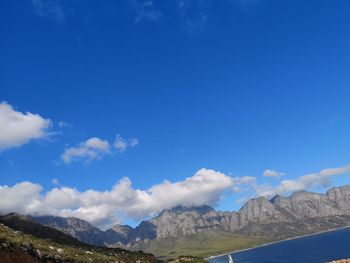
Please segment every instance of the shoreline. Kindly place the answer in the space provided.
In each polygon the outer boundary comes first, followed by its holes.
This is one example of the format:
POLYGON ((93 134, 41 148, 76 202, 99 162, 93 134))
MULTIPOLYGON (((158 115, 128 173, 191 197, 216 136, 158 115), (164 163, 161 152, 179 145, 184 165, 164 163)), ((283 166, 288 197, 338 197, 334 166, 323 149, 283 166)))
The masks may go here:
POLYGON ((260 245, 243 249, 233 251, 216 255, 211 256, 204 258, 207 261, 211 259, 217 258, 219 257, 226 256, 237 253, 251 250, 267 246, 271 245, 288 241, 302 238, 312 236, 321 234, 335 231, 340 230, 346 229, 350 228, 350 226, 344 226, 344 227, 326 230, 310 234, 303 235, 285 239, 281 240, 274 241, 270 242, 260 245))

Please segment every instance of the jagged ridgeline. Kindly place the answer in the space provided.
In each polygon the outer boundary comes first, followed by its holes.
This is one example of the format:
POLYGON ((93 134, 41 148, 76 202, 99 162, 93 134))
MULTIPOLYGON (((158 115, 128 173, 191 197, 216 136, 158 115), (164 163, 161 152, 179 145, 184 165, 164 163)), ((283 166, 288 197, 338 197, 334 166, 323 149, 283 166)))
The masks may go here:
POLYGON ((117 225, 106 231, 101 230, 82 220, 74 218, 64 218, 48 216, 33 217, 33 220, 61 231, 87 243, 100 246, 119 247, 134 250, 143 250, 164 258, 174 258, 180 255, 194 255, 205 256, 250 247, 277 240, 343 227, 350 225, 350 185, 331 189, 324 194, 301 191, 294 193, 290 197, 276 196, 269 200, 263 197, 252 199, 245 203, 243 207, 237 212, 224 212, 216 211, 211 207, 207 206, 195 207, 177 207, 164 211, 154 218, 143 222, 135 228, 123 225, 117 225))

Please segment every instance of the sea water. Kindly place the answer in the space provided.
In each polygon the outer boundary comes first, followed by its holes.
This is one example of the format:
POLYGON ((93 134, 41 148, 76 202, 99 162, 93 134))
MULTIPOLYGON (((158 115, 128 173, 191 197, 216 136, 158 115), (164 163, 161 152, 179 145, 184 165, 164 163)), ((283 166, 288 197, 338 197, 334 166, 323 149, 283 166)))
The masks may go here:
MULTIPOLYGON (((337 230, 323 233, 275 243, 252 249, 234 253, 231 254, 235 263, 293 263, 315 263, 328 262, 332 260, 339 259, 350 258, 350 228, 337 230)), ((209 259, 209 263, 228 263, 228 255, 209 259)))

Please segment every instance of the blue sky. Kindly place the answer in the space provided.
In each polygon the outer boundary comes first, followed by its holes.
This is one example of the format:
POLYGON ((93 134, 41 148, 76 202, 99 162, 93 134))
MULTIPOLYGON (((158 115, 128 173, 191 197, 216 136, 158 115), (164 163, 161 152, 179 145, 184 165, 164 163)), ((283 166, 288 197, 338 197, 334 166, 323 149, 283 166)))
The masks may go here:
POLYGON ((117 221, 134 222, 153 215, 160 210, 177 204, 194 205, 208 202, 223 210, 238 209, 244 199, 260 194, 288 193, 292 190, 304 189, 322 191, 333 185, 349 184, 350 85, 350 33, 349 0, 334 1, 226 0, 222 1, 200 0, 127 0, 98 2, 89 0, 27 0, 23 1, 1 1, 0 6, 0 98, 2 102, 0 142, 0 191, 9 196, 22 187, 14 188, 17 183, 28 182, 23 191, 30 188, 43 208, 30 211, 30 204, 20 208, 15 204, 8 204, 6 200, 0 206, 2 213, 12 209, 25 213, 44 213, 79 216, 103 227, 117 221), (110 191, 125 176, 132 184, 131 189, 141 191, 143 198, 112 206, 103 219, 85 216, 84 211, 103 205, 94 203, 84 206, 80 194, 90 189, 99 193, 110 191), (67 202, 60 207, 51 207, 46 195, 55 188, 77 191, 79 202, 70 195, 67 202), (191 178, 197 173, 200 182, 210 182, 211 189, 198 183, 200 201, 184 202, 192 197, 183 193, 182 189, 192 189, 185 178, 191 178), (164 186, 167 179, 171 187, 168 194, 179 199, 174 204, 161 195, 164 205, 156 207, 157 198, 150 196, 155 185, 164 186), (150 206, 140 214, 124 207, 142 200, 150 206), (13 125, 13 116, 19 117, 23 121, 13 125), (311 179, 301 180, 300 176, 314 174, 311 179), (331 171, 319 172, 330 168, 339 168, 331 171), (116 217, 106 220, 111 214, 116 217))

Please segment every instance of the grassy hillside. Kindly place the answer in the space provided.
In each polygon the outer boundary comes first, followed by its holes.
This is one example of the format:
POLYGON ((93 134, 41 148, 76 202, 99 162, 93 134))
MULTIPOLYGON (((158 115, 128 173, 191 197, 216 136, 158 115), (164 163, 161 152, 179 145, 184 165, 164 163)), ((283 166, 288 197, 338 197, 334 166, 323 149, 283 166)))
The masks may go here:
POLYGON ((50 239, 58 244, 67 245, 84 247, 85 245, 87 248, 91 246, 82 242, 73 237, 62 232, 58 230, 45 226, 34 221, 29 217, 21 215, 14 213, 12 213, 4 216, 0 216, 0 222, 9 227, 15 230, 20 231, 26 234, 30 234, 36 237, 43 239, 50 239))
POLYGON ((164 239, 157 241, 151 241, 148 245, 144 247, 144 251, 150 251, 158 257, 162 259, 176 258, 181 255, 190 255, 203 257, 232 251, 260 245, 269 241, 265 239, 251 237, 225 232, 204 232, 191 235, 192 236, 181 237, 177 239, 164 239))
POLYGON ((77 246, 58 243, 50 239, 44 239, 36 237, 32 235, 22 233, 0 223, 0 262, 83 262, 115 262, 134 263, 138 261, 147 263, 158 262, 153 255, 140 252, 133 252, 121 249, 103 248, 88 246, 77 246), (18 259, 22 259, 22 261, 15 261, 18 259))

